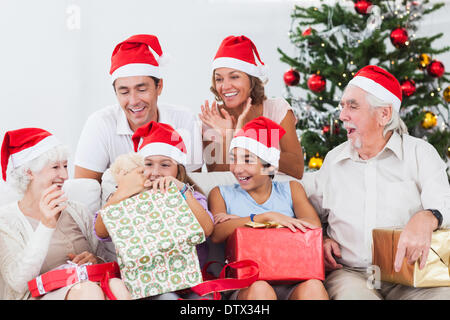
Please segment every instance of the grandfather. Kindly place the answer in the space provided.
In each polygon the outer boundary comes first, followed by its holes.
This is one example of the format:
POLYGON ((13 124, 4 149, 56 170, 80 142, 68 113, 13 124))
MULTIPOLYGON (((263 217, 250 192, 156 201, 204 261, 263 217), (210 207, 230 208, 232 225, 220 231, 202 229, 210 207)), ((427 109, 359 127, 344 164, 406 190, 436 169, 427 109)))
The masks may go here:
POLYGON ((378 289, 367 285, 369 274, 367 270, 372 261, 372 229, 383 227, 403 227, 393 268, 398 272, 405 258, 411 265, 420 258, 420 268, 424 267, 430 248, 432 231, 450 223, 450 188, 446 173, 446 166, 432 145, 421 139, 408 135, 406 126, 398 115, 402 96, 400 84, 392 74, 376 66, 366 66, 358 72, 345 89, 340 104, 341 108, 340 119, 347 131, 348 140, 328 153, 321 169, 317 172, 314 191, 310 198, 317 208, 323 221, 328 224, 324 239, 325 266, 329 272, 324 283, 332 299, 450 299, 450 287, 426 288, 416 288, 382 282, 378 289))
POLYGON ((155 35, 135 35, 120 43, 115 47, 111 59, 111 67, 110 72, 114 90, 119 104, 106 107, 93 113, 87 120, 80 137, 75 157, 75 178, 92 178, 101 182, 102 174, 119 155, 134 151, 131 137, 136 129, 152 121, 170 124, 182 136, 186 144, 188 155, 187 171, 199 170, 202 165, 202 141, 200 127, 194 114, 184 108, 159 104, 158 100, 163 88, 163 80, 161 75, 160 66, 163 54, 159 41, 155 35))

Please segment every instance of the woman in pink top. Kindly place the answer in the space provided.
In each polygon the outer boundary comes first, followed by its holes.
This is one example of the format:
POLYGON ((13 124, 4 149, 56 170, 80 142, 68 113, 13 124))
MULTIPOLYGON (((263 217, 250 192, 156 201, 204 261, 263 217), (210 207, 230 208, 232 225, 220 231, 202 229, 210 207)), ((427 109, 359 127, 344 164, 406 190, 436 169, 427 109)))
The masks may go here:
POLYGON ((235 130, 239 129, 249 121, 260 116, 264 116, 278 123, 285 129, 286 133, 280 141, 281 153, 278 170, 299 179, 303 177, 304 163, 302 149, 296 134, 295 125, 297 121, 290 105, 282 98, 266 98, 264 90, 264 84, 267 80, 264 70, 264 65, 260 59, 257 49, 251 40, 244 36, 229 36, 223 40, 213 61, 213 73, 211 89, 220 105, 214 101, 210 108, 207 100, 201 108, 202 113, 198 115, 203 124, 204 155, 208 171, 229 171, 229 144, 234 134, 235 130))

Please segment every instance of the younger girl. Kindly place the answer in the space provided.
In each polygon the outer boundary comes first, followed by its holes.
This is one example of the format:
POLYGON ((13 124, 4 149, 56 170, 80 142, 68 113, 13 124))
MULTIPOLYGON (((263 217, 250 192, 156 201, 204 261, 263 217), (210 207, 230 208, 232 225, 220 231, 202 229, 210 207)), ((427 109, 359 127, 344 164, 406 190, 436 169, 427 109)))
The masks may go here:
MULTIPOLYGON (((309 202, 302 186, 297 181, 281 182, 272 181, 278 164, 280 152, 279 147, 279 141, 285 132, 282 127, 269 119, 264 117, 259 117, 247 123, 234 137, 230 146, 230 170, 237 179, 238 184, 227 186, 219 186, 211 190, 209 197, 209 206, 214 215, 215 225, 211 240, 216 243, 224 242, 233 232, 237 227, 241 227, 250 221, 261 222, 274 221, 286 227, 296 233, 298 228, 303 232, 308 228, 317 228, 321 226, 320 221, 314 209, 309 202)), ((242 300, 259 299, 329 299, 326 290, 320 280, 311 279, 294 285, 271 285, 265 281, 257 281, 247 288, 237 291, 230 298, 242 300)))
MULTIPOLYGON (((192 180, 187 176, 185 167, 186 161, 186 148, 181 136, 169 125, 152 121, 147 124, 137 129, 132 137, 135 151, 144 157, 144 167, 139 167, 126 174, 120 175, 117 190, 106 203, 105 207, 119 202, 125 199, 133 196, 147 189, 160 190, 163 192, 168 189, 171 182, 173 182, 185 198, 187 203, 203 229, 206 237, 210 236, 214 227, 212 214, 208 211, 206 198, 196 186, 193 186, 192 180), (142 138, 142 144, 138 145, 142 138)), ((94 229, 97 236, 101 239, 105 240, 110 236, 99 214, 94 223, 94 229)), ((197 250, 201 267, 205 264, 208 253, 207 243, 205 242, 197 246, 197 250)))

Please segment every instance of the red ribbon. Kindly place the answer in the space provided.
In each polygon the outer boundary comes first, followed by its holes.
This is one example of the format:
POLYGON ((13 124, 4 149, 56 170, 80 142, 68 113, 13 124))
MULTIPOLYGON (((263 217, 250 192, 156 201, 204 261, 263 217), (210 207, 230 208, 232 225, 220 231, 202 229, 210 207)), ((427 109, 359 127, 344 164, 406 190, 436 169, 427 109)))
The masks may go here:
MULTIPOLYGON (((214 300, 220 300, 220 294, 219 292, 231 290, 236 290, 248 287, 254 282, 258 280, 259 274, 259 266, 255 261, 251 260, 242 260, 240 261, 233 262, 224 266, 220 274, 218 279, 206 281, 191 288, 192 291, 200 296, 205 296, 205 295, 213 293, 214 300), (235 269, 245 268, 249 267, 253 269, 253 273, 248 276, 244 278, 225 278, 226 274, 226 271, 228 267, 235 269)), ((209 265, 215 262, 209 262, 203 269, 204 273, 209 265)))
MULTIPOLYGON (((28 282, 29 289, 33 297, 37 297, 54 290, 73 284, 80 282, 77 275, 77 268, 66 268, 68 269, 53 270, 45 273, 39 276, 42 282, 44 293, 40 294, 38 287, 37 278, 34 279, 28 282)), ((101 287, 110 300, 116 300, 109 287, 109 279, 114 278, 120 278, 120 270, 117 262, 110 262, 101 264, 89 265, 85 267, 87 272, 88 280, 101 283, 101 287)))

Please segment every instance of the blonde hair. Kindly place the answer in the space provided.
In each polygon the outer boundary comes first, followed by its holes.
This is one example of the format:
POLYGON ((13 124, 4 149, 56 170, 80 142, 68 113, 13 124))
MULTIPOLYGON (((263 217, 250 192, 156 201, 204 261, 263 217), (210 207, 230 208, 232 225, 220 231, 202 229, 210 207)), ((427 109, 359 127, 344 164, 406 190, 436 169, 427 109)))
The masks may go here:
POLYGON ((121 171, 125 171, 125 173, 127 173, 138 167, 143 167, 144 165, 144 158, 140 155, 138 153, 132 152, 131 153, 119 155, 111 165, 110 168, 111 173, 115 180, 116 181, 118 181, 118 177, 121 171))

